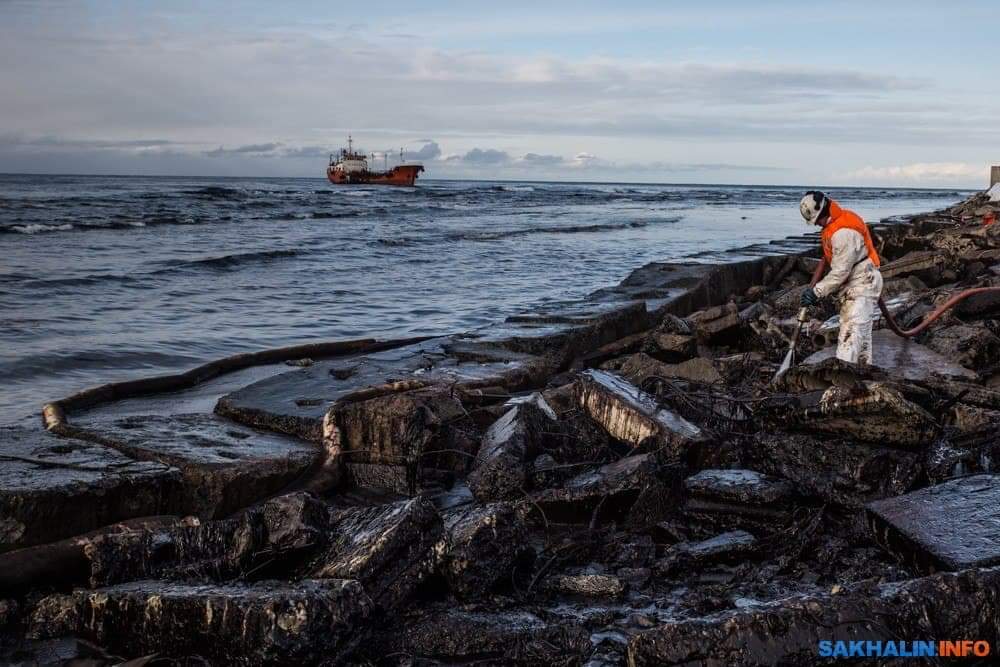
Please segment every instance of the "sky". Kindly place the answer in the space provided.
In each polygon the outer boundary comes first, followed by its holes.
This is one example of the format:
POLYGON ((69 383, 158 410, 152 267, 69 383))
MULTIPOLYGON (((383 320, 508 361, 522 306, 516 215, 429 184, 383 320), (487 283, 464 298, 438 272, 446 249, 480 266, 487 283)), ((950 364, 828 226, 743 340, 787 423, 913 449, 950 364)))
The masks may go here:
POLYGON ((990 163, 1000 164, 1000 90, 996 75, 995 26, 1000 13, 992 2, 710 2, 517 2, 409 2, 107 1, 0 0, 0 172, 234 176, 323 176, 328 154, 344 145, 348 135, 378 163, 420 159, 429 178, 950 187, 986 187, 990 163))

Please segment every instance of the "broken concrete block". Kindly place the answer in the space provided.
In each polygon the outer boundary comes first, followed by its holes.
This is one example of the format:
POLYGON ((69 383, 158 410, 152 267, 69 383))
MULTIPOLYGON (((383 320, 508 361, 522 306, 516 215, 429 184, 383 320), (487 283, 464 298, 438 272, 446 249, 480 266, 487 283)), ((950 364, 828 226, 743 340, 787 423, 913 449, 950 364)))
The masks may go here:
POLYGON ((546 489, 559 485, 574 475, 574 471, 578 471, 581 466, 570 466, 559 464, 553 456, 547 453, 539 455, 531 464, 529 475, 529 489, 546 489))
POLYGON ((657 378, 663 378, 667 380, 679 380, 707 384, 722 382, 722 377, 711 361, 700 356, 677 364, 665 364, 643 353, 637 353, 626 358, 615 366, 616 372, 637 387, 645 386, 647 381, 657 378))
POLYGON ((697 354, 697 340, 694 335, 688 335, 655 331, 649 335, 647 344, 645 348, 647 352, 662 356, 671 361, 678 361, 693 357, 697 354))
POLYGON ((158 529, 146 529, 104 534, 83 540, 82 548, 89 566, 89 586, 97 587, 148 578, 181 577, 225 581, 259 569, 262 564, 277 566, 286 558, 322 544, 329 522, 327 506, 307 493, 294 493, 270 499, 233 518, 158 529))
POLYGON ((185 503, 180 471, 163 462, 137 460, 113 449, 82 440, 61 438, 42 430, 12 427, 0 430, 0 552, 54 541, 88 532, 103 526, 134 517, 180 512, 185 503))
POLYGON ((993 430, 1000 426, 1000 410, 984 408, 963 403, 959 403, 952 407, 948 416, 948 425, 966 433, 972 433, 989 429, 993 430))
POLYGON ((787 481, 768 476, 752 470, 705 470, 685 480, 684 484, 688 494, 684 509, 687 515, 698 520, 722 527, 757 525, 776 527, 788 519, 792 500, 796 495, 793 486, 787 481))
POLYGON ((199 656, 220 664, 307 664, 341 661, 363 639, 362 624, 371 612, 371 604, 358 581, 330 580, 321 582, 303 581, 298 583, 264 582, 252 585, 202 585, 146 581, 95 590, 78 590, 69 595, 58 595, 43 599, 34 609, 30 621, 29 636, 43 638, 70 632, 102 646, 112 654, 132 659, 153 654, 175 658, 199 656))
MULTIPOLYGON (((323 419, 323 443, 330 465, 335 466, 338 460, 344 463, 399 466, 411 481, 408 494, 414 494, 421 485, 424 469, 464 472, 468 465, 468 456, 475 450, 471 435, 476 431, 457 396, 442 386, 392 393, 360 401, 334 404, 323 419)), ((365 478, 355 475, 356 482, 365 478)))
POLYGON ((619 538, 613 539, 607 548, 609 553, 606 559, 620 566, 629 567, 642 567, 647 565, 655 559, 656 551, 656 544, 651 535, 627 536, 627 534, 619 538))
POLYGON ((736 530, 720 534, 706 540, 695 542, 684 542, 671 546, 656 565, 657 571, 662 574, 669 574, 689 566, 700 566, 705 564, 725 562, 734 562, 742 559, 755 550, 758 541, 753 535, 743 530, 736 530))
POLYGON ((480 502, 515 499, 523 495, 528 486, 528 465, 539 453, 548 435, 558 429, 558 424, 553 417, 554 413, 550 407, 546 411, 533 402, 524 402, 514 406, 486 431, 467 481, 469 488, 480 502))
POLYGON ((710 469, 701 471, 685 480, 685 487, 692 496, 724 502, 741 503, 753 505, 768 505, 784 503, 796 496, 793 485, 786 480, 768 476, 752 470, 737 469, 714 470, 710 469))
POLYGON ((994 291, 975 294, 961 301, 955 308, 956 313, 961 316, 982 317, 992 315, 1000 311, 1000 292, 994 291))
POLYGON ((533 495, 530 508, 543 514, 546 521, 572 523, 588 523, 595 519, 599 521, 625 518, 639 498, 654 491, 662 490, 664 495, 675 502, 662 503, 668 507, 656 508, 661 511, 666 511, 681 504, 677 487, 682 473, 680 466, 661 466, 651 453, 630 456, 577 476, 567 481, 562 488, 544 490, 533 495))
POLYGON ((925 458, 926 475, 931 484, 938 484, 953 478, 981 472, 993 472, 995 468, 995 461, 1000 460, 1000 440, 997 429, 993 426, 987 426, 983 430, 948 435, 933 443, 926 453, 925 458))
POLYGON ((678 415, 660 406, 654 398, 618 376, 609 372, 589 370, 581 374, 577 382, 577 402, 584 410, 613 437, 634 447, 648 446, 652 449, 665 449, 676 458, 680 458, 691 444, 704 439, 702 430, 678 415))
POLYGON ((737 530, 724 533, 700 542, 686 543, 673 547, 678 551, 682 552, 690 559, 697 562, 714 561, 720 561, 746 554, 753 549, 756 544, 756 538, 745 531, 737 530))
POLYGON ((973 370, 994 365, 1000 358, 1000 339, 988 329, 982 326, 960 325, 955 325, 933 331, 927 344, 932 349, 959 364, 973 370))
POLYGON ((180 513, 211 517, 224 516, 275 493, 310 470, 319 460, 320 453, 315 446, 284 436, 257 431, 210 414, 132 416, 119 419, 87 421, 82 424, 96 441, 109 445, 133 458, 168 463, 182 471, 187 502, 180 513))
POLYGON ((594 574, 580 574, 576 575, 558 574, 545 578, 542 583, 542 588, 547 591, 560 594, 592 598, 616 599, 624 593, 624 587, 618 577, 610 575, 594 574))
POLYGON ((936 645, 939 637, 983 639, 994 645, 998 637, 995 621, 995 601, 1000 592, 1000 568, 937 575, 900 582, 882 584, 871 590, 864 584, 847 587, 840 593, 793 597, 699 618, 671 622, 635 635, 628 645, 628 665, 636 667, 651 665, 680 665, 739 666, 817 664, 821 642, 830 642, 831 651, 836 642, 881 642, 884 652, 890 642, 898 653, 902 639, 911 651, 915 639, 926 637, 936 645))
POLYGON ((580 624, 544 620, 529 611, 487 612, 446 609, 416 610, 391 627, 377 633, 369 643, 368 655, 373 659, 389 655, 404 655, 421 662, 456 663, 485 662, 498 665, 560 665, 581 664, 592 649, 588 631, 580 624))
POLYGON ((438 547, 441 562, 439 570, 447 582, 450 590, 459 598, 472 599, 489 591, 497 582, 510 576, 517 558, 525 547, 526 527, 513 505, 506 503, 495 503, 490 505, 460 507, 445 513, 443 519, 445 537, 438 547))
POLYGON ((712 307, 692 314, 686 319, 691 323, 697 337, 701 340, 707 342, 713 342, 736 329, 742 324, 736 303, 729 303, 724 305, 712 307))
MULTIPOLYGON (((879 329, 873 333, 873 357, 871 365, 888 373, 893 377, 918 382, 926 381, 935 375, 953 378, 975 380, 975 373, 959 364, 957 360, 938 353, 929 347, 898 336, 887 329, 879 329)), ((805 372, 810 368, 835 357, 836 347, 832 346, 818 351, 807 358, 790 372, 798 370, 805 372)))
POLYGON ((911 252, 896 260, 885 263, 879 268, 885 281, 907 276, 915 276, 925 282, 935 285, 941 282, 940 274, 948 263, 946 255, 934 250, 923 250, 911 252))
POLYGON ((545 395, 540 392, 533 392, 529 394, 511 398, 504 404, 511 407, 523 404, 530 404, 542 411, 551 421, 559 421, 559 416, 545 395))
POLYGON ((803 430, 830 434, 837 437, 848 437, 871 443, 910 449, 922 448, 931 442, 938 427, 935 419, 924 409, 903 397, 899 391, 886 384, 875 382, 864 382, 853 388, 832 387, 822 392, 804 394, 799 397, 801 407, 783 416, 782 422, 803 430))
POLYGON ((1000 475, 980 474, 953 480, 898 496, 869 503, 866 507, 868 521, 877 542, 896 557, 925 571, 956 570, 1000 564, 1000 475))
POLYGON ((382 610, 394 610, 434 570, 437 559, 434 548, 441 540, 443 533, 441 521, 435 508, 427 499, 418 498, 373 508, 350 508, 336 511, 332 519, 332 526, 327 536, 327 545, 302 569, 308 578, 354 579, 360 581, 375 604, 382 610))
POLYGON ((764 472, 790 480, 803 495, 819 497, 825 501, 857 509, 871 500, 898 495, 912 489, 922 479, 924 472, 921 456, 915 453, 828 436, 811 436, 807 434, 765 433, 756 438, 751 458, 754 466, 764 472))
MULTIPOLYGON (((454 357, 449 354, 450 346, 460 342, 456 337, 439 337, 401 346, 391 341, 372 346, 380 351, 317 362, 306 368, 268 377, 221 397, 215 406, 215 412, 243 424, 274 432, 284 433, 317 443, 322 440, 322 419, 335 401, 364 388, 381 386, 390 382, 420 380, 428 384, 439 383, 450 386, 458 382, 481 381, 486 378, 508 377, 513 381, 522 375, 529 376, 536 372, 529 368, 536 359, 530 356, 508 357, 496 353, 496 347, 483 352, 484 363, 466 350, 456 348, 454 357)), ((515 388, 503 383, 509 390, 515 388)))

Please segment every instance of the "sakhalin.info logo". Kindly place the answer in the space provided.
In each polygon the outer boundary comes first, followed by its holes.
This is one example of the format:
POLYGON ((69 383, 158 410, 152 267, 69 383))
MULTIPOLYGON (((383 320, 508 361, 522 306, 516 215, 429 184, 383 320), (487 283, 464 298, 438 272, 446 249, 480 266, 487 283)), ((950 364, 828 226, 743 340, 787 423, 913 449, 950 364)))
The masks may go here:
POLYGON ((842 641, 820 640, 818 644, 819 657, 842 657, 846 658, 857 657, 987 657, 991 651, 989 641, 977 640, 901 641, 842 641))

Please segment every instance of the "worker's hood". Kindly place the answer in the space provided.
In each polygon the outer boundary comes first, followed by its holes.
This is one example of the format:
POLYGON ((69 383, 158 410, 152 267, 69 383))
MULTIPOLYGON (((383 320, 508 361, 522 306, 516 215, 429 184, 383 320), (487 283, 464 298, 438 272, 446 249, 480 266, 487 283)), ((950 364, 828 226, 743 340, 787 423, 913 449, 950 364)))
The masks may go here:
POLYGON ((829 199, 829 219, 830 221, 834 220, 840 216, 843 212, 843 210, 839 204, 835 200, 829 199))

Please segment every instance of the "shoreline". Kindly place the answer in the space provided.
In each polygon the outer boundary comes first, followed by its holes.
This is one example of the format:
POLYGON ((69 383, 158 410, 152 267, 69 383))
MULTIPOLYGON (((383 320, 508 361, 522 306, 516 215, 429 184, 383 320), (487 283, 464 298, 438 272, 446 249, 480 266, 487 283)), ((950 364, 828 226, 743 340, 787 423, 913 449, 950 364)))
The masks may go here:
MULTIPOLYGON (((971 300, 920 340, 904 344, 879 333, 874 367, 858 368, 817 355, 791 370, 777 389, 768 384, 790 334, 800 292, 817 260, 812 234, 751 246, 758 258, 723 264, 651 262, 581 300, 509 317, 495 326, 393 346, 363 340, 336 357, 306 358, 304 347, 255 358, 290 365, 250 366, 170 394, 152 393, 106 406, 82 401, 48 409, 50 431, 14 426, 0 429, 19 486, 0 485, 5 540, 0 546, 1 587, 15 592, 0 602, 0 621, 14 645, 76 635, 127 658, 149 653, 316 662, 323 656, 381 661, 373 646, 429 660, 511 659, 673 665, 696 655, 740 665, 779 659, 812 664, 817 639, 975 636, 996 643, 996 611, 985 604, 1000 593, 1000 551, 976 538, 991 530, 980 499, 1000 500, 1000 480, 988 463, 1000 453, 1000 340, 987 324, 1000 299, 971 300), (838 617, 886 616, 885 626, 849 625, 834 633, 811 609, 838 617), (238 609, 233 621, 265 630, 248 637, 220 634, 221 609, 238 609), (914 521, 914 503, 935 486, 939 499, 919 506, 930 516, 914 521), (929 629, 919 609, 933 601, 944 615, 929 629), (953 528, 936 537, 919 528, 944 516, 953 528), (154 633, 137 632, 137 619, 154 612, 159 620, 154 633), (305 622, 285 621, 287 608, 303 610, 305 622), (961 531, 966 513, 979 527, 961 531)), ((986 205, 974 201, 872 227, 882 246, 887 293, 898 319, 920 318, 941 297, 962 286, 1000 283, 1000 234, 961 219, 986 205)), ((172 389, 252 359, 239 356, 176 376, 89 390, 85 397, 122 400, 127 392, 172 389)), ((819 309, 800 348, 803 359, 830 341, 830 303, 819 309)))

